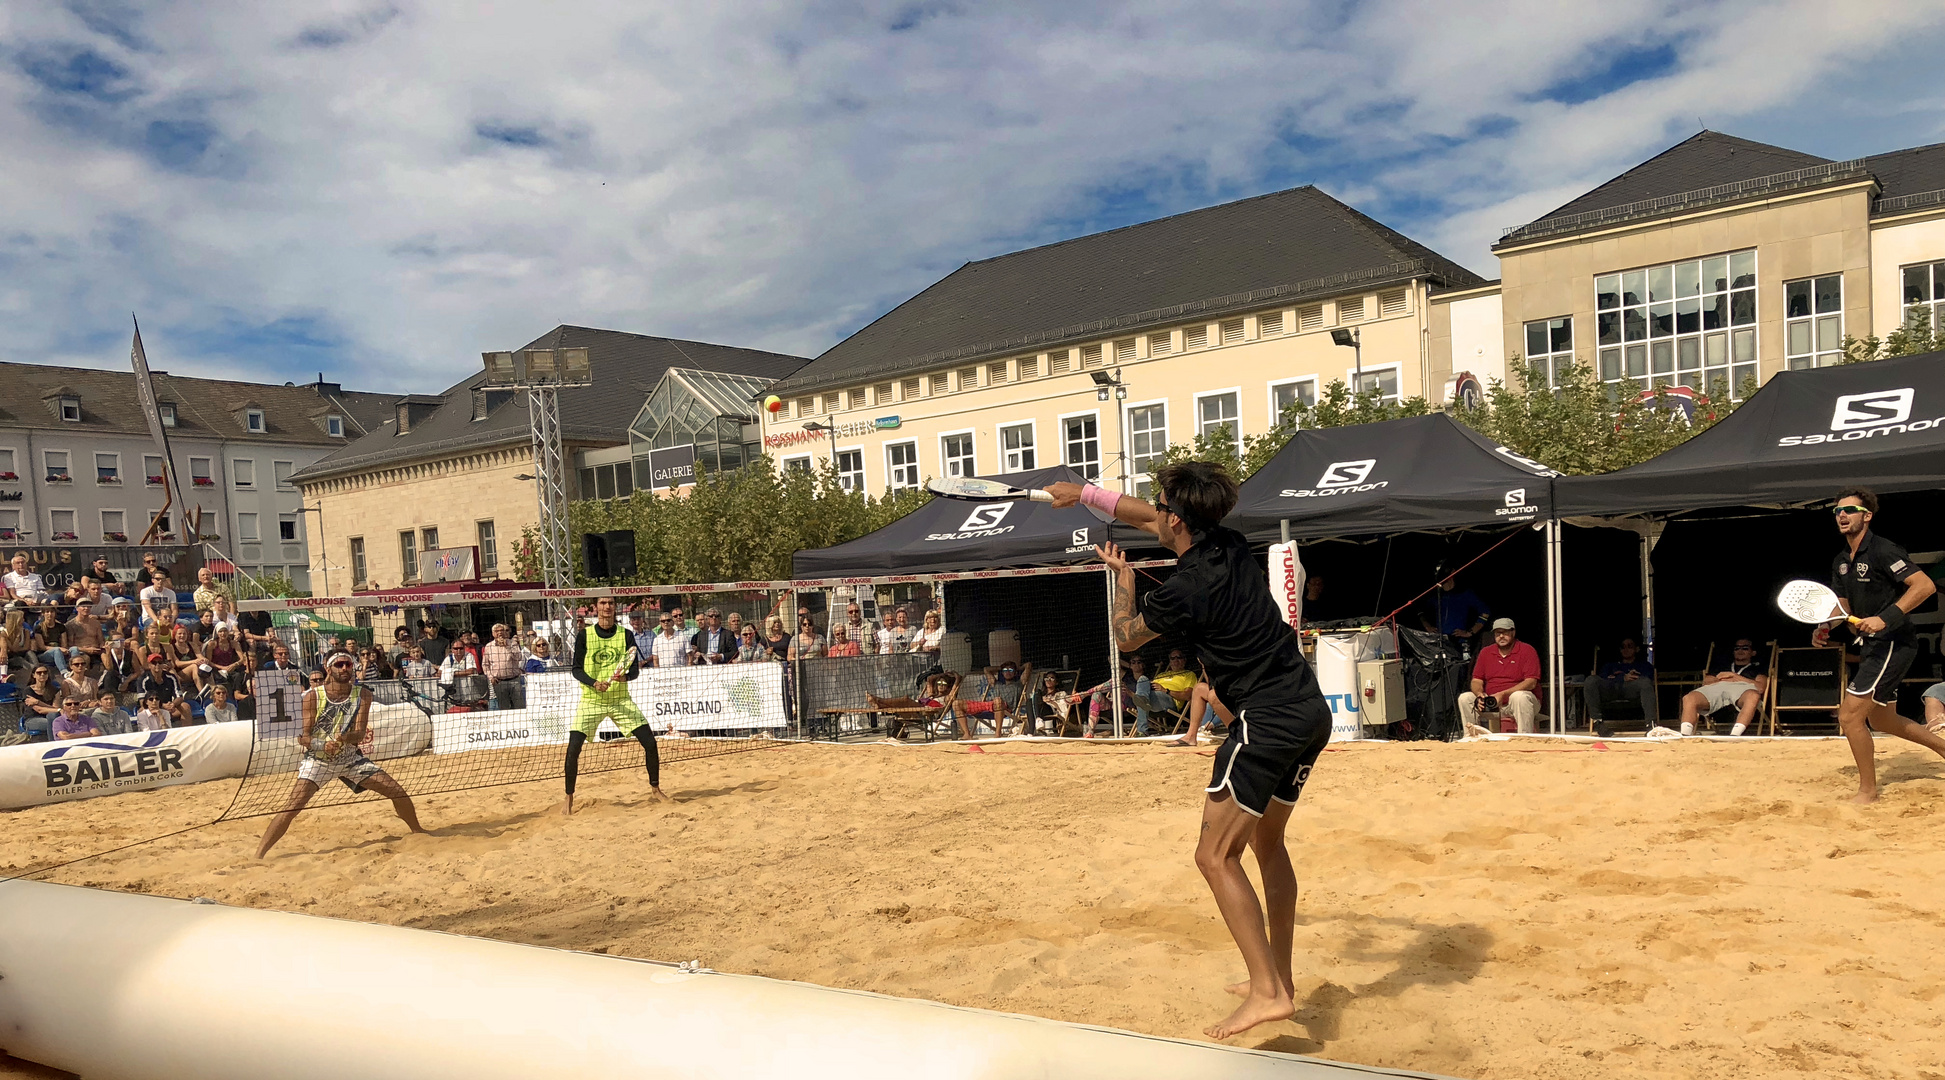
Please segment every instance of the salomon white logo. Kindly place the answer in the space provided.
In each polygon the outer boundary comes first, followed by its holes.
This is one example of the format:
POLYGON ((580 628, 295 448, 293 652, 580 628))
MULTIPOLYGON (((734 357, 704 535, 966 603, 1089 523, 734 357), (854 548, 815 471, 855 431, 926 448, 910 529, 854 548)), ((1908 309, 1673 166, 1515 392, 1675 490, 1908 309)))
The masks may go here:
POLYGON ((1085 528, 1073 530, 1071 537, 1071 543, 1076 546, 1089 544, 1089 530, 1085 528))
POLYGON ((1324 470, 1313 489, 1284 489, 1278 494, 1284 498, 1303 498, 1349 494, 1379 489, 1388 485, 1388 481, 1367 482, 1377 463, 1377 459, 1334 462, 1324 470))
POLYGON ((1508 507, 1518 507, 1526 505, 1525 488, 1508 490, 1504 497, 1504 504, 1508 507))
POLYGON ((1530 514, 1537 514, 1538 509, 1537 505, 1528 505, 1525 488, 1507 490, 1503 497, 1504 506, 1495 511, 1496 516, 1516 516, 1530 514))
POLYGON ((1915 392, 1911 387, 1897 390, 1842 396, 1837 399, 1830 426, 1832 431, 1843 431, 1885 424, 1895 424, 1905 422, 1911 414, 1915 392))
POLYGON ((1934 430, 1945 424, 1945 416, 1911 420, 1915 405, 1915 391, 1912 387, 1837 397, 1827 433, 1782 436, 1777 441, 1778 447, 1809 446, 1827 443, 1847 442, 1884 436, 1912 434, 1934 430))
POLYGON ((961 527, 961 531, 970 531, 995 527, 1006 517, 1013 504, 1009 502, 978 505, 969 515, 961 527))

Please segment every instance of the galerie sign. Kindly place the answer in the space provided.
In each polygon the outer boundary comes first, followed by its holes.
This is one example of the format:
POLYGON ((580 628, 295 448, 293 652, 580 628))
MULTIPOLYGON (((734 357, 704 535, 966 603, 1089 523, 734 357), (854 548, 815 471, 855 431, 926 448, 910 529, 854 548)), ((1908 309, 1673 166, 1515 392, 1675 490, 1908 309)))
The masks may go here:
POLYGON ((696 479, 696 451, 693 443, 679 446, 656 449, 651 449, 648 456, 652 489, 675 488, 694 484, 696 479))

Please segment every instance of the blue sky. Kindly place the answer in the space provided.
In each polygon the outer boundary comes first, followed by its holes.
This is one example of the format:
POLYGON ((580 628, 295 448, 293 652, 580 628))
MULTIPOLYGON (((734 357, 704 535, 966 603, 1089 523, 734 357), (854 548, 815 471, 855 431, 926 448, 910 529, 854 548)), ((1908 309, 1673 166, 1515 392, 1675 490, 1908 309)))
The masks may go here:
POLYGON ((1309 182, 1488 276, 1498 276, 1488 247, 1503 228, 1534 218, 1704 126, 1837 159, 1945 140, 1944 11, 1910 3, 1412 3, 976 4, 947 2, 490 5, 387 0, 299 4, 0 1, 0 313, 8 330, 0 359, 104 366, 125 364, 130 311, 140 314, 152 362, 180 373, 278 380, 325 376, 360 388, 428 391, 462 378, 482 350, 515 347, 562 321, 814 355, 966 260, 1309 182))

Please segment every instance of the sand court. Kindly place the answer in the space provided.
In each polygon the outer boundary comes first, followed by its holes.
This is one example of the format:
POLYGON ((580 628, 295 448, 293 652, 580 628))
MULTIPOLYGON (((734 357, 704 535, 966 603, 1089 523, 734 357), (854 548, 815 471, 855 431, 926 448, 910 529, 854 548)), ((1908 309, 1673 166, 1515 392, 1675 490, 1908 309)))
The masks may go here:
MULTIPOLYGON (((1841 742, 1563 743, 1525 740, 1490 744, 1358 744, 1325 753, 1291 825, 1299 879, 1296 1018, 1240 1035, 1237 1044, 1466 1077, 1945 1077, 1945 977, 1938 820, 1945 811, 1945 763, 1906 744, 1878 743, 1884 799, 1874 807, 1847 806, 1856 776, 1841 742)), ((1190 858, 1209 751, 1046 743, 922 748, 795 746, 676 764, 663 777, 677 804, 654 804, 639 770, 585 776, 581 813, 557 816, 558 784, 530 784, 420 798, 429 836, 407 836, 382 802, 303 814, 268 861, 250 860, 262 819, 228 822, 51 873, 53 880, 603 951, 1192 1038, 1234 1005, 1221 988, 1243 969, 1190 858)), ((8 813, 0 864, 33 867, 216 816, 235 790, 228 781, 8 813)))

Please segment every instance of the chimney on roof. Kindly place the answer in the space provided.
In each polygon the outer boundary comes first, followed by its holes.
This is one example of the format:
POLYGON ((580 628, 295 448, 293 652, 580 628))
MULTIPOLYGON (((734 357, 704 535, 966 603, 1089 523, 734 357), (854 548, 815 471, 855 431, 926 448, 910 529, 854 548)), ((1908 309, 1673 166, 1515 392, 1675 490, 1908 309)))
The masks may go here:
POLYGON ((324 382, 323 373, 319 372, 316 381, 313 386, 314 391, 320 396, 333 396, 342 392, 341 384, 333 382, 324 382))

